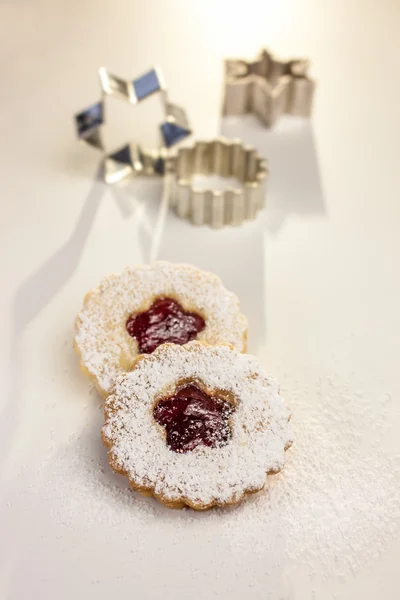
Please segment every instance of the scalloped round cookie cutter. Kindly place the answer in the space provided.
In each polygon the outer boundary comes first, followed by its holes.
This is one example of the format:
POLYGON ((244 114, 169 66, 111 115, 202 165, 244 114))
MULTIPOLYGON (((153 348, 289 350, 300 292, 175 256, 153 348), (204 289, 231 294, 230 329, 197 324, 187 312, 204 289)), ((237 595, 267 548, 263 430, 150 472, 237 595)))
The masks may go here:
POLYGON ((228 225, 241 225, 244 221, 254 219, 259 211, 265 206, 266 184, 269 172, 266 161, 253 147, 245 145, 239 140, 230 140, 223 138, 217 138, 209 141, 199 141, 188 147, 181 147, 175 155, 167 157, 165 163, 165 183, 170 206, 174 208, 179 217, 187 219, 194 225, 207 225, 218 228, 228 225), (218 176, 230 181, 233 177, 237 182, 223 190, 199 187, 195 180, 199 176, 218 176))

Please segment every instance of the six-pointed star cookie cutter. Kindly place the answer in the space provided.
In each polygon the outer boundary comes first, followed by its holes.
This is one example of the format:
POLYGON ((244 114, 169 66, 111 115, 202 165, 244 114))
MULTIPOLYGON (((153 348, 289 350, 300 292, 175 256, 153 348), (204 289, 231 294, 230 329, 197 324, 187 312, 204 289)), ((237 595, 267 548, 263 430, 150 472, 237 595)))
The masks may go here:
POLYGON ((180 107, 170 102, 168 96, 161 72, 159 68, 153 68, 134 80, 125 80, 112 74, 104 68, 100 68, 99 73, 102 96, 99 101, 75 115, 75 121, 78 138, 104 153, 104 175, 107 183, 115 183, 132 174, 162 175, 164 167, 164 158, 168 153, 168 149, 192 134, 185 111, 180 107), (156 93, 160 93, 164 115, 164 120, 160 125, 160 130, 162 143, 160 148, 156 150, 145 150, 136 142, 130 142, 110 153, 106 153, 102 133, 102 129, 105 123, 105 97, 114 96, 132 105, 136 105, 156 93))
POLYGON ((240 59, 229 59, 225 61, 225 92, 223 106, 223 115, 243 115, 247 113, 252 113, 259 117, 266 127, 271 127, 282 114, 287 114, 306 117, 310 116, 312 109, 312 104, 315 87, 315 81, 308 76, 309 61, 305 59, 294 59, 287 61, 282 61, 274 57, 272 53, 264 49, 255 60, 250 62, 240 59))

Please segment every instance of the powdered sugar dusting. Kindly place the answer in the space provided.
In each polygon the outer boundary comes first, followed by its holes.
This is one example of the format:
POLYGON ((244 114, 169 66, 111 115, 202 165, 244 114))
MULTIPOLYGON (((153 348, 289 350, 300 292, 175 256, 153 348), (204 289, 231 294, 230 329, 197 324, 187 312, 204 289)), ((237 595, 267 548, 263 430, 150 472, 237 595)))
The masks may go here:
POLYGON ((116 377, 128 369, 138 354, 137 341, 126 332, 126 321, 131 314, 148 309, 156 298, 169 297, 176 300, 185 310, 199 313, 206 321, 206 328, 198 334, 197 339, 212 344, 228 343, 240 351, 244 351, 247 328, 247 320, 240 312, 238 299, 233 293, 226 290, 217 276, 201 271, 189 265, 180 265, 163 262, 158 262, 151 266, 130 267, 119 274, 107 276, 86 298, 84 306, 77 319, 75 341, 84 369, 93 377, 102 393, 106 395, 112 391, 116 377))
MULTIPOLYGON (((387 550, 400 533, 400 488, 399 457, 385 442, 398 422, 398 405, 384 387, 380 395, 363 390, 358 383, 337 383, 337 375, 321 377, 314 385, 306 387, 302 380, 284 378, 285 396, 290 397, 295 442, 286 455, 286 465, 280 474, 268 477, 268 487, 241 504, 200 514, 190 510, 173 511, 130 490, 126 478, 113 473, 107 463, 106 453, 99 440, 99 432, 103 423, 103 412, 92 397, 82 414, 84 428, 56 453, 51 446, 41 468, 21 492, 21 504, 14 507, 20 521, 28 506, 40 506, 44 520, 54 522, 60 533, 74 530, 91 539, 94 534, 100 546, 107 538, 107 546, 112 548, 117 561, 127 552, 136 566, 146 550, 151 562, 155 548, 162 555, 167 552, 182 556, 200 545, 205 553, 219 552, 225 543, 248 564, 262 560, 264 573, 271 575, 281 567, 287 568, 291 561, 296 565, 302 564, 314 578, 348 577, 368 566, 375 566, 379 555, 387 550)), ((42 521, 37 521, 38 536, 43 534, 42 521)), ((59 407, 60 426, 64 422, 63 407, 59 407)), ((28 515, 30 529, 37 520, 28 515)), ((53 423, 55 418, 56 403, 51 412, 53 423)), ((216 570, 222 567, 217 561, 216 570)))
POLYGON ((278 471, 283 467, 285 450, 291 443, 291 431, 288 421, 290 414, 280 398, 277 380, 261 372, 255 357, 240 354, 224 346, 209 347, 197 342, 192 342, 184 346, 162 345, 153 354, 140 359, 133 371, 117 379, 114 395, 107 400, 106 409, 108 417, 103 434, 109 446, 113 464, 128 476, 134 485, 152 490, 154 494, 169 502, 183 501, 192 506, 206 507, 215 504, 223 505, 237 501, 245 492, 259 490, 265 485, 267 472, 278 471), (199 446, 187 454, 178 454, 170 450, 166 443, 164 428, 158 425, 153 416, 153 408, 157 399, 173 394, 177 384, 186 380, 201 382, 212 394, 220 390, 232 394, 235 409, 229 420, 232 436, 227 445, 215 448, 199 446))

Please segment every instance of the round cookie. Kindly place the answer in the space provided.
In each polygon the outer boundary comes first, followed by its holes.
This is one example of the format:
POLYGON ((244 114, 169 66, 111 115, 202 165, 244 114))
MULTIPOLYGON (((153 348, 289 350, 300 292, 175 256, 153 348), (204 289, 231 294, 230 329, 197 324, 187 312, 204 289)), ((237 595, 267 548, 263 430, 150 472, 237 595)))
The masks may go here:
POLYGON ((108 449, 109 462, 114 471, 127 476, 133 489, 147 495, 152 495, 165 505, 178 508, 186 506, 199 510, 232 504, 241 500, 245 495, 259 491, 264 487, 269 473, 276 473, 284 466, 285 451, 291 444, 290 413, 279 394, 279 386, 275 379, 263 373, 254 357, 239 353, 227 346, 211 346, 195 341, 183 346, 168 344, 160 346, 150 355, 143 355, 138 358, 132 371, 118 378, 114 394, 107 399, 105 406, 105 424, 102 431, 103 442, 108 449))
POLYGON ((101 394, 105 397, 111 393, 117 377, 130 369, 133 362, 139 354, 151 352, 160 344, 169 342, 182 344, 195 339, 212 344, 228 343, 241 352, 246 352, 247 320, 240 312, 239 302, 236 296, 225 288, 218 277, 189 265, 158 262, 150 266, 137 266, 129 267, 119 274, 112 274, 103 279, 98 287, 86 295, 83 308, 77 317, 75 328, 75 348, 79 355, 82 371, 93 380, 101 394))

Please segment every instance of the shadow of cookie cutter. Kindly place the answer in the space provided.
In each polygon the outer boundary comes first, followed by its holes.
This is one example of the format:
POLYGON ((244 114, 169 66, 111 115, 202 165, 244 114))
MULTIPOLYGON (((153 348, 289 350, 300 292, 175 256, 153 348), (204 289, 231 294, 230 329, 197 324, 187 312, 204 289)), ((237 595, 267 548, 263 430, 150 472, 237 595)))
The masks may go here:
POLYGON ((253 147, 244 145, 240 140, 229 140, 221 137, 210 141, 199 141, 190 147, 181 147, 174 156, 166 158, 165 173, 169 188, 169 204, 179 216, 188 220, 195 225, 208 225, 217 228, 227 225, 240 225, 246 220, 255 218, 259 210, 265 206, 266 181, 268 174, 266 162, 253 147), (196 175, 216 175, 225 178, 234 178, 238 180, 238 184, 225 190, 201 189, 192 181, 196 175))
MULTIPOLYGON (((114 183, 134 174, 143 174, 148 175, 163 174, 163 161, 149 159, 155 154, 150 150, 144 151, 138 143, 128 143, 110 153, 106 153, 102 133, 102 129, 106 122, 105 115, 105 97, 114 96, 132 105, 136 105, 156 93, 160 93, 164 115, 164 121, 160 124, 161 146, 165 151, 192 134, 185 111, 179 106, 169 102, 167 93, 161 72, 159 68, 153 68, 134 80, 125 80, 110 73, 104 68, 100 68, 99 73, 102 96, 99 101, 75 115, 75 122, 78 138, 104 153, 104 178, 107 183, 114 183)), ((154 153, 159 155, 159 150, 154 153)))
POLYGON ((308 76, 309 61, 305 59, 295 59, 288 61, 277 60, 269 51, 263 49, 254 62, 236 59, 229 59, 225 61, 225 84, 223 108, 223 115, 241 115, 252 113, 259 117, 266 127, 271 127, 282 114, 287 114, 306 117, 311 116, 314 92, 316 85, 315 81, 308 76))

